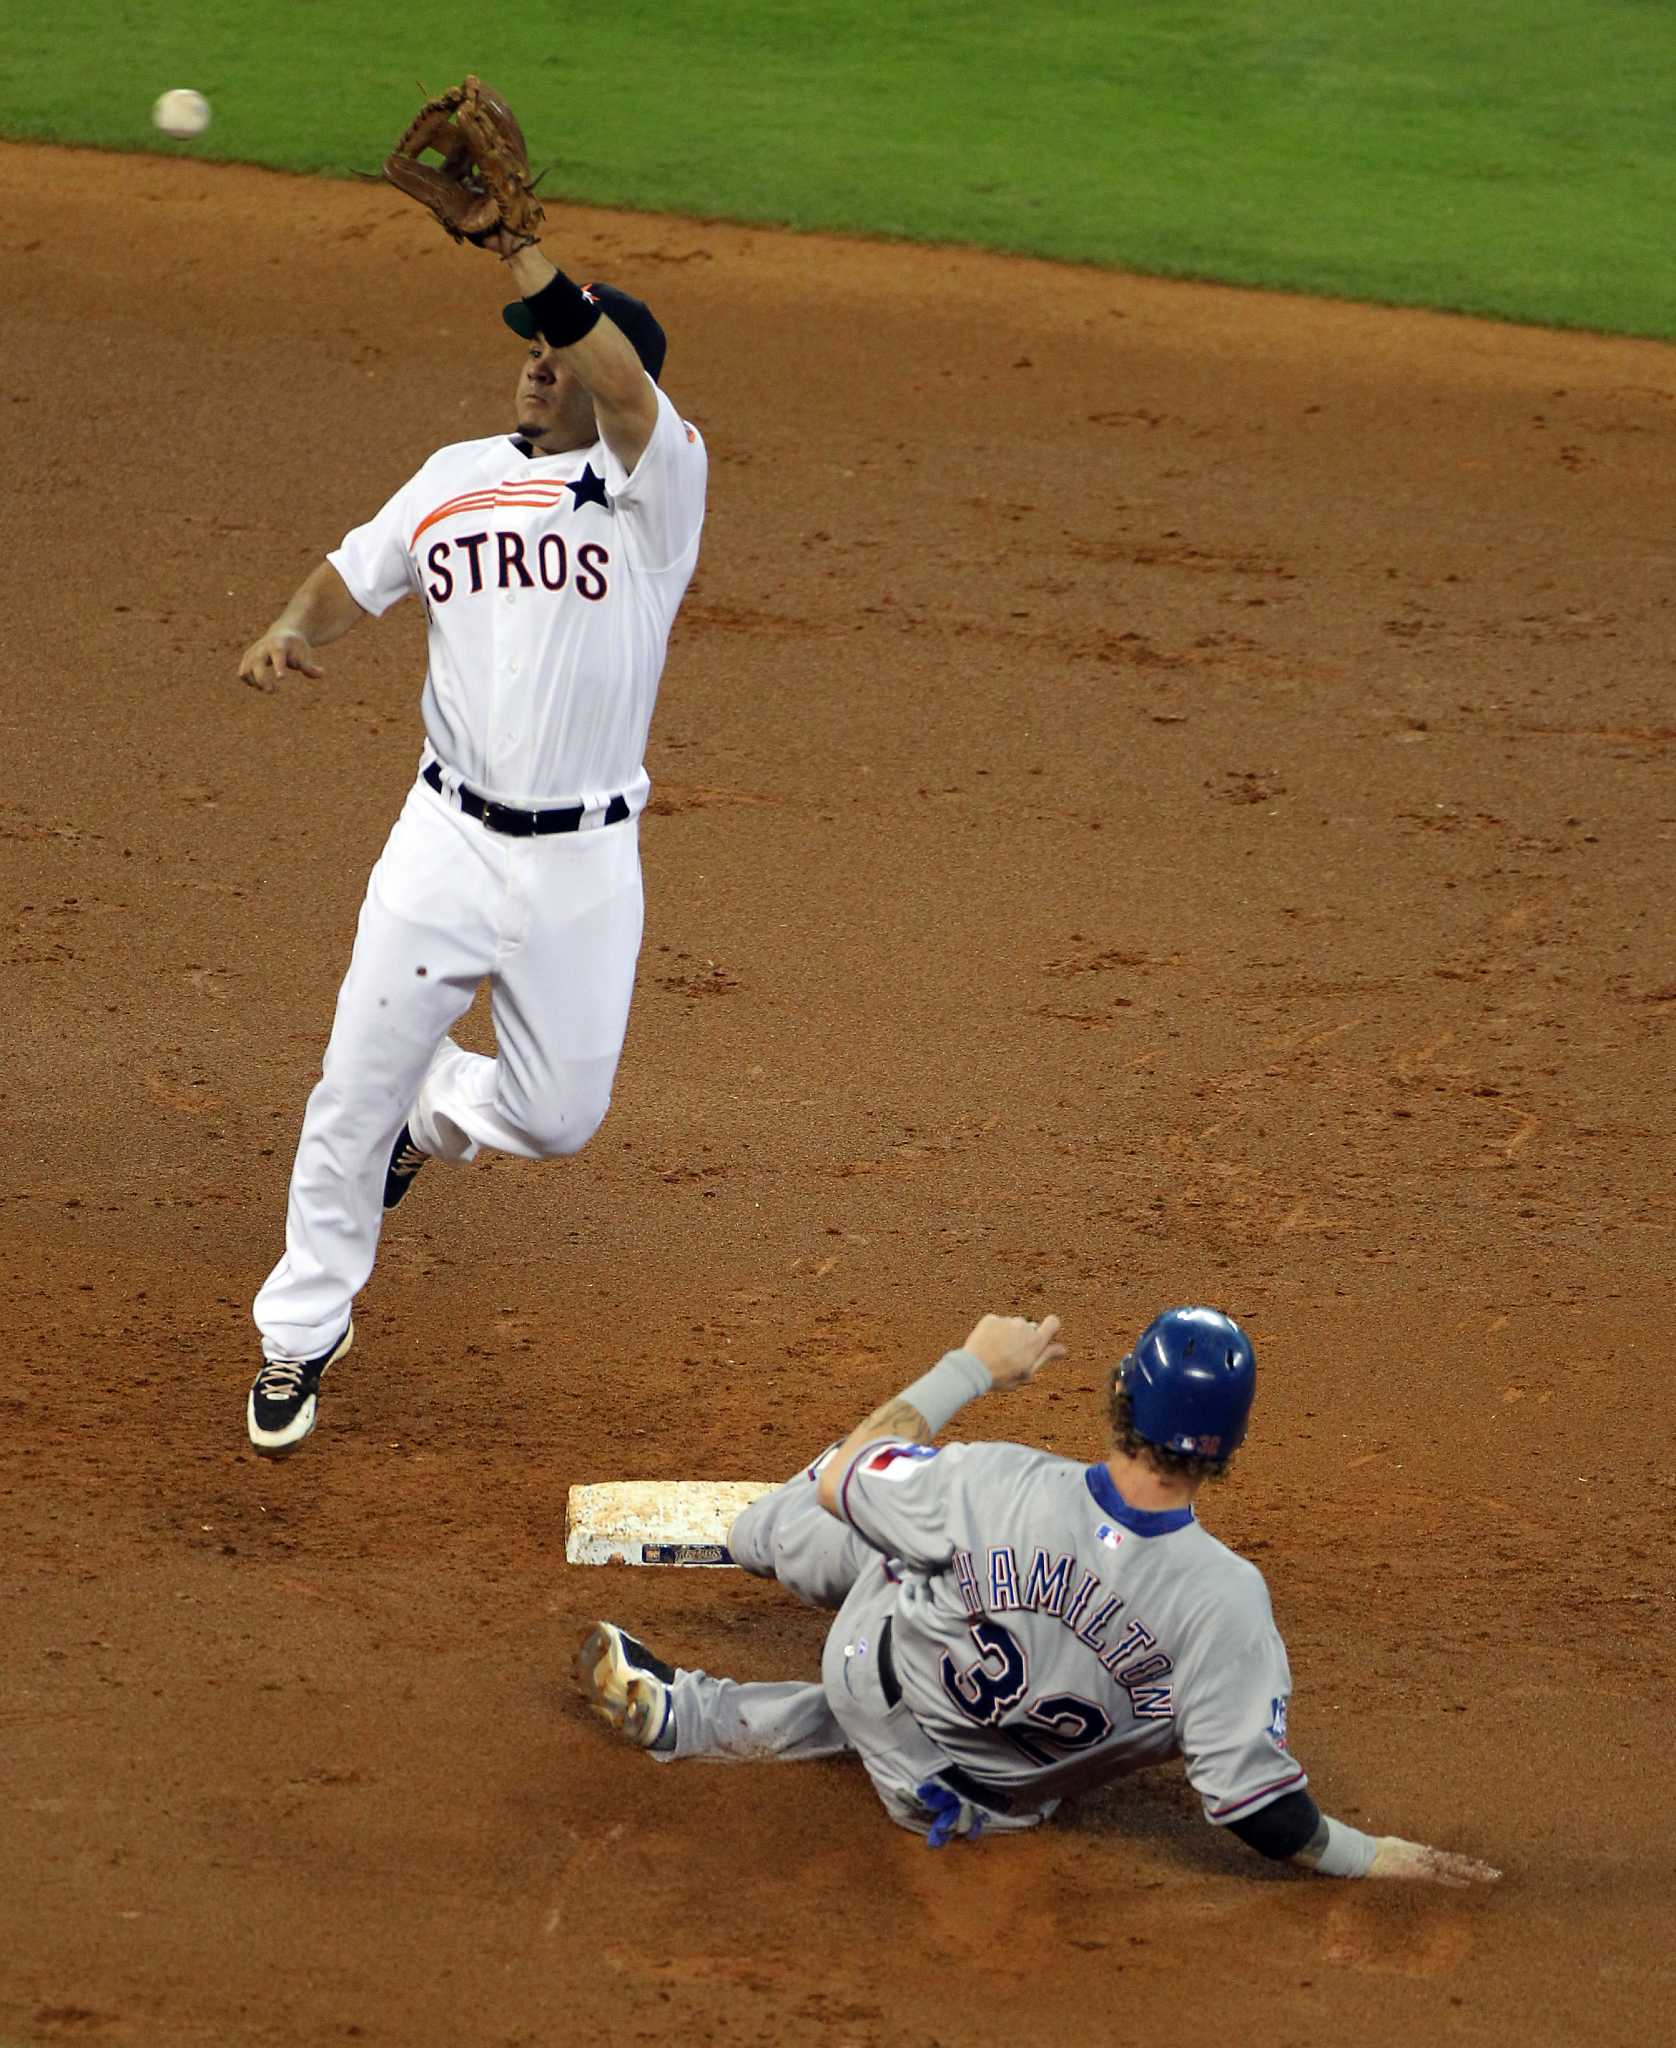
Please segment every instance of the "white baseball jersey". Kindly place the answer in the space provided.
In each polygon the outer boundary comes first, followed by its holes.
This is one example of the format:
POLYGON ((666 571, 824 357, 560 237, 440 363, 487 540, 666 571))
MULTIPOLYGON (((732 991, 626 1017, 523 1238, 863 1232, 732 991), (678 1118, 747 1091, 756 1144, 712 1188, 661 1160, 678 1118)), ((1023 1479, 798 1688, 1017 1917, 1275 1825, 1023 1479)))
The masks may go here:
POLYGON ((705 503, 708 461, 702 440, 660 389, 654 433, 631 474, 599 439, 589 448, 553 455, 525 454, 526 442, 502 435, 441 448, 381 509, 328 556, 358 605, 377 616, 410 592, 426 603, 430 647, 421 709, 429 747, 441 766, 483 797, 524 808, 601 803, 618 793, 638 812, 648 792, 643 757, 671 625, 695 566, 705 503))
POLYGON ((636 818, 650 789, 642 761, 671 624, 696 562, 708 471, 704 444, 660 390, 652 436, 631 473, 604 446, 533 456, 524 441, 506 435, 445 447, 328 558, 361 608, 378 615, 411 591, 423 599, 429 624, 422 771, 370 879, 319 1085, 309 1099, 291 1182, 284 1253, 257 1297, 255 1313, 268 1359, 310 1359, 338 1342, 376 1255, 386 1165, 403 1116, 420 1146, 437 1158, 465 1162, 483 1145, 530 1158, 569 1155, 586 1143, 605 1115, 628 1018, 644 916, 636 818), (528 837, 501 836, 458 804, 460 784, 489 801, 527 810, 583 805, 590 829, 528 837), (445 1036, 486 978, 500 1055, 466 1052, 445 1036))
POLYGON ((1210 1820, 1220 1825, 1248 1815, 1307 1781, 1285 1745, 1291 1675, 1262 1574, 1202 1529, 1189 1508, 1157 1513, 1132 1509, 1118 1494, 1104 1463, 1087 1468, 1038 1450, 999 1442, 928 1447, 887 1440, 866 1445, 852 1460, 839 1490, 843 1518, 902 1573, 891 1621, 891 1656, 904 1703, 927 1736, 968 1771, 1036 1804, 1181 1755, 1210 1820))

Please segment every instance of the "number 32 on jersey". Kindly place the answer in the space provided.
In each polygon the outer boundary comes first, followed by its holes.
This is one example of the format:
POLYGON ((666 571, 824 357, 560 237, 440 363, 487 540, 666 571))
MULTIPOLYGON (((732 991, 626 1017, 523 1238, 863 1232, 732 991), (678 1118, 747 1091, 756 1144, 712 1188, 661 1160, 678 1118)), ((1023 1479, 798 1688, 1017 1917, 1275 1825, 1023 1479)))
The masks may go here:
POLYGON ((973 1623, 971 1633, 980 1655, 962 1670, 946 1651, 939 1662, 940 1683, 954 1707, 976 1724, 994 1728, 1038 1768, 1050 1767, 1066 1754, 1097 1746, 1113 1733, 1111 1716, 1095 1702, 1069 1691, 1039 1696, 1024 1709, 1023 1725, 1006 1723, 1029 1689, 1028 1654, 1013 1632, 991 1618, 973 1623))

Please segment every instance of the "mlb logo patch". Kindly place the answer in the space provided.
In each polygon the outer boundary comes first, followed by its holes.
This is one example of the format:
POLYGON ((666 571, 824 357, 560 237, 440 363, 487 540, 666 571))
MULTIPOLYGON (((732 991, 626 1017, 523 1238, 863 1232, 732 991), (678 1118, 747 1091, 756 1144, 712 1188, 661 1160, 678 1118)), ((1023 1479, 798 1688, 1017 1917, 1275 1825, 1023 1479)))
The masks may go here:
POLYGON ((1111 1524, 1101 1523, 1097 1530, 1097 1540, 1105 1547, 1115 1550, 1123 1540, 1122 1532, 1116 1529, 1111 1524))
POLYGON ((1286 1697, 1277 1697, 1272 1702, 1271 1715, 1268 1727, 1268 1732, 1276 1746, 1281 1749, 1287 1749, 1287 1721, 1288 1701, 1286 1697))
POLYGON ((885 1447, 868 1459, 865 1469, 870 1473, 895 1482, 910 1476, 914 1462, 937 1456, 937 1447, 929 1445, 892 1445, 885 1447))

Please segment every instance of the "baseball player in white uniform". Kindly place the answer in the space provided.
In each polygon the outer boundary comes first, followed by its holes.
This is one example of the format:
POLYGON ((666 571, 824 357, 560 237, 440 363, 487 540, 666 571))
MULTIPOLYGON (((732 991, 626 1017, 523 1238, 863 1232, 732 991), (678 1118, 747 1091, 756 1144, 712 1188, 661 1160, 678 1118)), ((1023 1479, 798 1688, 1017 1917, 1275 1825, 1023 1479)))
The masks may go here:
POLYGON ((818 1683, 742 1684, 666 1664, 612 1622, 597 1623, 576 1660, 582 1693, 610 1724, 658 1758, 805 1758, 858 1753, 890 1818, 931 1841, 1038 1826, 1066 1796, 1180 1755, 1208 1818, 1263 1855, 1331 1876, 1410 1878, 1460 1886, 1497 1877, 1487 1864, 1394 1837, 1373 1837, 1320 1812, 1286 1740, 1291 1672, 1262 1575, 1198 1524, 1193 1499, 1244 1440, 1256 1365, 1245 1333, 1216 1309, 1171 1309, 1151 1322, 1111 1377, 1112 1453, 1090 1467, 1010 1443, 931 1444, 968 1400, 1022 1385, 1063 1352, 1057 1321, 984 1316, 962 1346, 860 1424, 846 1441, 737 1517, 728 1544, 737 1563, 836 1613, 818 1683))
POLYGON ((644 916, 637 827, 650 787, 642 760, 671 625, 696 563, 706 495, 707 451, 659 386, 666 337, 646 305, 608 285, 577 287, 533 245, 498 245, 520 296, 503 318, 529 344, 516 389, 515 432, 444 447, 319 565, 241 662, 241 677, 268 690, 289 672, 320 675, 315 651, 410 594, 425 606, 429 640, 419 775, 371 875, 319 1082, 308 1101, 290 1186, 284 1253, 254 1302, 264 1361, 247 1399, 247 1433, 259 1454, 284 1456, 315 1426, 322 1373, 352 1345, 352 1303, 371 1270, 382 1219, 428 1159, 468 1162, 484 1145, 528 1159, 575 1154, 605 1118, 626 1027, 644 916), (446 1034, 487 979, 498 1050, 493 1059, 461 1050, 446 1034))

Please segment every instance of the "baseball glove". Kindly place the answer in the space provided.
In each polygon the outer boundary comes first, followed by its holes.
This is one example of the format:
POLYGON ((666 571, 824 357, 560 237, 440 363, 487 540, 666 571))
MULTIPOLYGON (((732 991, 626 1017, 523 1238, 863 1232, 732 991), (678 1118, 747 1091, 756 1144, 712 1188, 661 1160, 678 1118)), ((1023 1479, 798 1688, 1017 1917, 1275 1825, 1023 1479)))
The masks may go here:
POLYGON ((533 189, 526 145, 519 123, 503 99, 471 74, 461 84, 427 100, 385 161, 382 176, 396 188, 428 208, 451 238, 480 246, 505 232, 514 247, 534 243, 544 216, 533 189), (442 158, 441 168, 420 160, 428 149, 442 158))

